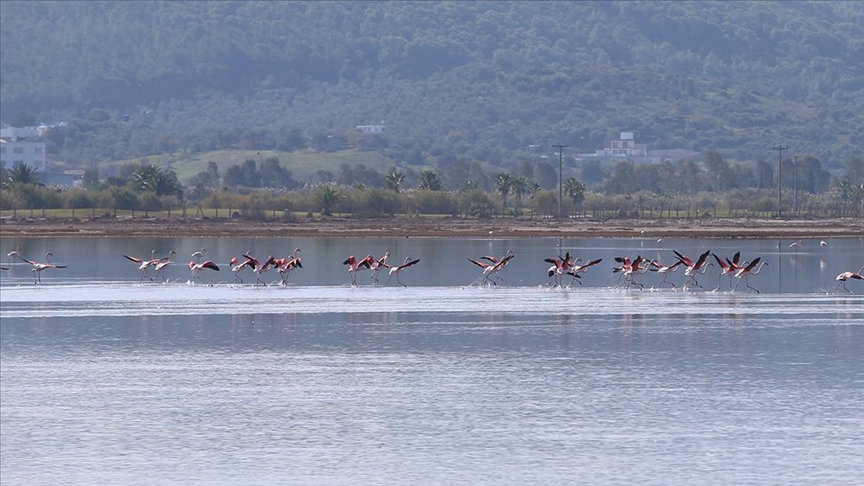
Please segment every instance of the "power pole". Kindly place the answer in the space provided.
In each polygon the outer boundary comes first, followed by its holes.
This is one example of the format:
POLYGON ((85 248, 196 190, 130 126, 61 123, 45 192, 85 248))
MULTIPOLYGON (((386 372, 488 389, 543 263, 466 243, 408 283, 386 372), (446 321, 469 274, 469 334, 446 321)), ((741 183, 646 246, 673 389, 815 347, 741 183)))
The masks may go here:
POLYGON ((794 160, 793 165, 794 172, 793 173, 794 194, 793 211, 796 215, 798 210, 797 205, 798 205, 797 200, 797 168, 799 155, 795 155, 793 159, 794 160))
POLYGON ((552 146, 559 149, 559 187, 558 210, 558 220, 562 219, 562 207, 563 185, 562 176, 563 178, 563 148, 569 147, 569 145, 554 145, 552 146))
POLYGON ((784 146, 780 145, 776 145, 771 148, 778 151, 778 218, 782 218, 782 151, 788 149, 788 145, 784 146))

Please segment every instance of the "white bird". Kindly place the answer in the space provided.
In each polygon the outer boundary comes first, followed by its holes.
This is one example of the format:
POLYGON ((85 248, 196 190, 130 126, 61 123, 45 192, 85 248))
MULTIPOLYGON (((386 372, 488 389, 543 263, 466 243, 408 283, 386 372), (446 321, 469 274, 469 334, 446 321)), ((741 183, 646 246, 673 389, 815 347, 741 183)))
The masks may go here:
POLYGON ((847 292, 851 294, 852 292, 846 288, 845 284, 847 280, 851 279, 864 280, 864 267, 863 267, 856 273, 848 271, 841 273, 834 279, 839 282, 835 288, 835 292, 842 285, 847 292))
POLYGON ((403 283, 398 279, 402 271, 413 266, 419 262, 419 259, 411 260, 411 258, 407 257, 402 265, 391 267, 389 271, 389 275, 387 284, 389 284, 390 280, 394 274, 397 276, 397 282, 407 288, 407 285, 403 283))
POLYGON ((196 258, 197 261, 200 262, 201 258, 205 257, 207 252, 206 248, 203 248, 200 250, 192 253, 191 256, 192 258, 196 258))
POLYGON ((68 267, 65 265, 59 265, 53 264, 50 260, 53 255, 51 252, 47 252, 45 256, 46 263, 35 262, 30 260, 25 259, 19 256, 18 258, 32 266, 32 271, 34 274, 34 285, 41 284, 41 273, 43 270, 51 268, 56 269, 62 269, 68 267))
POLYGON ((828 245, 826 241, 822 240, 821 242, 820 240, 820 246, 823 247, 827 247, 828 245))

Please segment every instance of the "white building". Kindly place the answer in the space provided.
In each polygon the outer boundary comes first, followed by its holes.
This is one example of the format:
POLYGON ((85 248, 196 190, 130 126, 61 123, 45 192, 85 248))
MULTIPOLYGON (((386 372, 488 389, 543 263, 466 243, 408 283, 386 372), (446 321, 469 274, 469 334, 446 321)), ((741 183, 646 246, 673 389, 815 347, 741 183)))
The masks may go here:
POLYGON ((25 164, 39 172, 46 173, 46 144, 43 142, 34 141, 33 138, 39 135, 38 130, 30 128, 22 128, 10 127, 8 128, 0 129, 0 162, 5 169, 10 169, 16 165, 25 164))
POLYGON ((356 125, 356 130, 362 133, 367 134, 380 134, 388 132, 388 126, 384 125, 356 125))

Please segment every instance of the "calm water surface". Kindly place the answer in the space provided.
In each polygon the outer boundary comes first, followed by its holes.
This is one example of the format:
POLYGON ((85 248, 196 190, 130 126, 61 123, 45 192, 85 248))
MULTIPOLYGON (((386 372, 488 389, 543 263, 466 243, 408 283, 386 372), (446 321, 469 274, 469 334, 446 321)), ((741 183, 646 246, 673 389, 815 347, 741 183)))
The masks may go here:
MULTIPOLYGON (((279 239, 221 240, 80 239, 5 240, 3 253, 18 245, 32 259, 49 250, 70 268, 43 275, 44 286, 34 287, 30 270, 18 264, 0 276, 0 477, 2 485, 109 484, 140 485, 208 484, 862 484, 864 467, 864 284, 849 282, 856 295, 835 292, 834 275, 864 266, 862 239, 828 240, 828 248, 808 240, 797 253, 784 242, 764 240, 637 240, 279 239), (763 293, 612 289, 618 279, 610 272, 613 256, 640 254, 672 263, 671 248, 693 256, 709 248, 721 255, 760 256, 770 264, 750 281, 763 293), (231 272, 206 274, 198 285, 187 285, 188 271, 178 265, 169 272, 170 283, 137 283, 141 274, 120 253, 147 256, 154 247, 187 255, 203 246, 219 264, 245 251, 283 256, 300 246, 305 267, 291 274, 289 287, 233 285, 231 272), (352 289, 341 262, 348 254, 380 256, 386 249, 394 262, 410 256, 422 262, 402 276, 409 287, 370 287, 366 270, 352 289), (585 275, 583 287, 549 289, 543 259, 568 250, 584 259, 605 258, 585 275), (465 259, 509 250, 517 254, 498 288, 465 287, 480 271, 465 259)), ((716 267, 699 279, 710 290, 718 284, 716 267)), ((640 277, 648 289, 660 279, 650 273, 640 277)), ((668 279, 680 285, 683 274, 668 279)))

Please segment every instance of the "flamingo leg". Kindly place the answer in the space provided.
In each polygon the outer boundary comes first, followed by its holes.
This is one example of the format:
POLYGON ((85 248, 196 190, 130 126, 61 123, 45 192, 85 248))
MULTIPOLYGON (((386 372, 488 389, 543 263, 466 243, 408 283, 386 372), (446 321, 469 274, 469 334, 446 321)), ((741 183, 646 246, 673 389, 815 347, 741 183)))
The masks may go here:
POLYGON ((408 286, 400 281, 400 275, 401 274, 397 273, 397 283, 401 284, 402 285, 406 288, 408 286))
POLYGON ((749 288, 755 291, 756 291, 757 294, 760 294, 760 291, 757 289, 751 286, 749 286, 749 282, 747 278, 745 278, 745 283, 748 289, 749 288))

